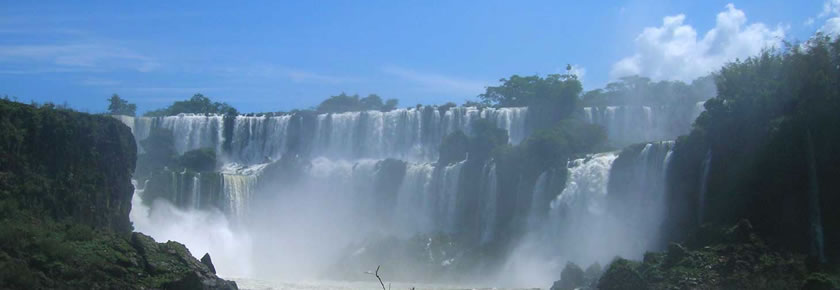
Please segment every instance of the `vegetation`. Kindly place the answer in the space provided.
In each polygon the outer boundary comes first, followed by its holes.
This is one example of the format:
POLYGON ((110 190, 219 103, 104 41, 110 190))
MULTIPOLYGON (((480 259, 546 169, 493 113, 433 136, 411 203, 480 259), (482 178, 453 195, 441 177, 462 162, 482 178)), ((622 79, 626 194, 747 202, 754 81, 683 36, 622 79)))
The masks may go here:
POLYGON ((484 104, 502 107, 518 107, 525 106, 529 107, 529 123, 532 128, 550 128, 558 121, 569 118, 577 108, 582 90, 582 85, 577 76, 571 73, 571 67, 567 67, 567 74, 551 74, 543 78, 537 75, 525 77, 514 75, 509 78, 500 79, 501 85, 487 87, 485 93, 478 96, 484 104))
POLYGON ((204 289, 211 285, 223 289, 236 289, 235 283, 218 279, 207 266, 197 261, 184 246, 175 242, 159 244, 149 237, 132 231, 129 215, 133 190, 130 182, 136 153, 134 140, 128 128, 117 120, 109 117, 85 114, 57 108, 50 104, 38 107, 0 100, 0 207, 0 289, 204 289))
POLYGON ((607 84, 605 88, 592 90, 583 94, 582 101, 582 106, 598 106, 639 105, 678 105, 692 108, 697 102, 706 100, 714 96, 716 87, 712 76, 700 77, 689 84, 679 81, 664 81, 652 82, 649 78, 637 76, 622 77, 619 81, 607 84))
POLYGON ((147 112, 143 115, 148 116, 168 116, 177 115, 182 113, 203 114, 214 114, 237 115, 238 111, 234 107, 222 102, 213 102, 207 97, 201 94, 195 94, 188 100, 175 102, 167 108, 160 109, 147 112))
POLYGON ((716 76, 719 97, 706 101, 706 112, 699 117, 691 134, 677 141, 673 161, 676 173, 671 178, 672 194, 677 205, 671 219, 674 232, 681 233, 678 229, 702 222, 729 224, 743 218, 753 221, 757 231, 782 248, 812 255, 818 261, 840 261, 840 248, 826 246, 840 244, 840 212, 832 210, 840 205, 840 181, 833 177, 840 169, 840 135, 836 133, 840 119, 840 41, 819 35, 802 45, 792 45, 782 52, 767 51, 759 56, 727 65, 716 76), (699 165, 710 156, 706 204, 701 208, 696 202, 699 193, 699 165))
POLYGON ((134 140, 128 128, 117 120, 110 117, 84 114, 65 109, 57 109, 51 104, 38 107, 0 100, 0 171, 0 201, 62 220, 70 220, 96 228, 105 228, 120 232, 131 232, 131 225, 128 218, 132 188, 130 180, 136 157, 134 140))
POLYGON ((114 94, 107 100, 109 101, 108 112, 112 115, 122 115, 135 116, 136 112, 136 104, 130 104, 125 100, 121 98, 116 94, 114 94))
POLYGON ((388 99, 383 103, 382 98, 375 94, 371 94, 361 99, 358 95, 352 95, 352 96, 342 93, 338 95, 329 97, 329 98, 323 101, 317 106, 316 111, 320 113, 338 113, 354 111, 363 111, 374 110, 386 112, 395 109, 398 105, 398 99, 388 99))
POLYGON ((642 263, 618 259, 611 264, 596 286, 600 289, 628 288, 645 289, 671 289, 684 288, 707 289, 837 289, 840 285, 840 250, 833 246, 840 243, 840 215, 834 209, 840 206, 840 181, 833 177, 840 171, 840 136, 836 129, 840 124, 840 56, 840 39, 818 35, 803 44, 790 45, 781 51, 769 50, 758 56, 728 64, 713 76, 719 93, 705 103, 706 111, 697 119, 691 134, 677 139, 668 175, 669 211, 664 228, 669 240, 683 241, 683 244, 671 244, 665 253, 647 253, 642 263), (707 179, 699 178, 707 172, 707 179))
POLYGON ((642 262, 634 262, 618 258, 611 264, 597 283, 591 288, 604 289, 836 289, 840 284, 824 273, 808 273, 804 255, 793 254, 773 249, 753 232, 751 224, 745 220, 732 227, 704 227, 695 238, 687 240, 685 244, 671 244, 664 253, 647 253, 642 262), (819 284, 827 288, 810 288, 819 284))

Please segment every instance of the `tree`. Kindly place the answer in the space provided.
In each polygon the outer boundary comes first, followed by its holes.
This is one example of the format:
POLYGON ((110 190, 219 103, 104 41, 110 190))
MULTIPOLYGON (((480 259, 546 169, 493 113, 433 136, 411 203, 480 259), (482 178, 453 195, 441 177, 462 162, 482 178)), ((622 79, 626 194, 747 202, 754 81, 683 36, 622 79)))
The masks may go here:
POLYGON ((358 95, 347 95, 346 93, 342 93, 336 96, 333 96, 323 101, 317 106, 316 110, 321 113, 339 113, 357 111, 367 111, 371 110, 388 111, 395 109, 398 104, 398 100, 394 99, 388 99, 384 104, 382 98, 375 94, 371 94, 366 97, 360 99, 358 95))
POLYGON ((237 115, 238 111, 227 103, 219 102, 214 102, 207 97, 199 93, 197 93, 188 100, 174 102, 173 104, 166 108, 161 109, 148 112, 144 115, 149 116, 170 116, 183 113, 202 114, 214 114, 237 115))
POLYGON ((108 99, 109 103, 108 110, 111 115, 122 115, 135 116, 136 110, 136 104, 130 104, 125 100, 120 97, 116 94, 114 94, 108 99))
POLYGON ((506 107, 518 107, 525 106, 529 107, 529 118, 532 125, 536 128, 544 128, 549 127, 561 120, 569 118, 575 110, 582 91, 582 85, 575 74, 568 72, 564 74, 550 74, 544 78, 536 75, 524 77, 514 75, 507 79, 500 79, 502 85, 487 87, 484 94, 479 95, 480 99, 487 103, 497 106, 506 107))

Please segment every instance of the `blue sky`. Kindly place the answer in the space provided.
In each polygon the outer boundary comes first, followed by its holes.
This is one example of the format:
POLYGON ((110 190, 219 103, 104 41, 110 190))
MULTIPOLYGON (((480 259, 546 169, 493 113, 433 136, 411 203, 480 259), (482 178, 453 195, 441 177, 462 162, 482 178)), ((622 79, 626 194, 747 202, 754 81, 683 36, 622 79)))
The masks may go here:
POLYGON ((713 69, 726 60, 751 54, 762 46, 777 44, 781 39, 802 40, 818 30, 832 30, 840 0, 768 1, 317 1, 225 2, 196 4, 143 1, 0 1, 0 95, 15 96, 21 101, 66 103, 85 112, 104 112, 107 97, 114 92, 139 105, 140 112, 158 108, 200 92, 216 100, 228 102, 244 112, 273 111, 312 107, 327 97, 341 92, 378 95, 400 100, 401 106, 471 100, 486 87, 509 75, 551 74, 564 71, 566 64, 575 64, 587 89, 597 88, 622 75, 640 74, 659 79, 689 79, 713 69))

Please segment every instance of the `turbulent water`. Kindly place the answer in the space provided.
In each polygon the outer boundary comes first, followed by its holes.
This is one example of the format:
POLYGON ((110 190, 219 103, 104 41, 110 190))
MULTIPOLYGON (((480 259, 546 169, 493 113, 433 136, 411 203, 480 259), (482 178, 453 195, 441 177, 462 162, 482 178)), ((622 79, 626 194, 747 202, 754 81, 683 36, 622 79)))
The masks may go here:
POLYGON ((563 180, 557 172, 546 172, 538 179, 535 193, 551 197, 549 213, 545 218, 531 223, 531 229, 514 251, 505 269, 520 280, 516 285, 526 285, 530 281, 544 281, 554 279, 566 262, 573 262, 585 267, 593 263, 607 264, 613 257, 640 258, 645 251, 658 249, 658 231, 664 217, 665 202, 664 185, 673 142, 647 143, 639 149, 627 149, 619 154, 614 152, 602 153, 570 161, 565 176, 565 182, 561 187, 556 184, 559 180, 563 180))
MULTIPOLYGON (((527 108, 480 109, 462 106, 444 110, 430 107, 379 112, 375 111, 333 114, 257 116, 188 115, 147 118, 118 117, 131 128, 138 141, 148 137, 153 128, 167 128, 174 133, 177 153, 208 147, 216 152, 220 163, 215 173, 171 172, 171 181, 150 180, 138 193, 132 216, 137 228, 157 238, 184 241, 197 257, 210 251, 223 276, 321 279, 324 272, 349 259, 382 263, 374 258, 360 258, 373 253, 363 244, 393 238, 409 240, 429 234, 422 257, 415 262, 436 275, 445 275, 463 263, 464 247, 491 247, 513 231, 525 235, 515 242, 500 269, 491 267, 481 259, 471 262, 480 265, 477 275, 506 273, 498 285, 543 286, 555 280, 566 260, 586 265, 595 262, 605 263, 614 256, 637 257, 646 250, 655 249, 664 206, 664 184, 673 142, 647 143, 619 152, 600 153, 569 161, 567 167, 547 170, 533 180, 516 180, 515 197, 502 188, 498 164, 492 159, 479 164, 462 161, 449 164, 436 163, 441 138, 459 129, 469 135, 472 123, 482 118, 509 132, 509 143, 517 144, 527 137, 527 108), (430 238, 438 233, 460 238, 455 243, 430 238), (431 244, 440 242, 441 248, 433 252, 431 244), (142 192, 150 187, 162 192, 142 192), (616 247, 615 240, 626 241, 616 247)), ((585 108, 586 120, 606 127, 610 139, 624 142, 665 139, 686 128, 669 128, 665 109, 645 107, 585 108)), ((288 284, 282 289, 321 289, 288 284)), ((328 289, 354 289, 360 286, 336 286, 328 289)))

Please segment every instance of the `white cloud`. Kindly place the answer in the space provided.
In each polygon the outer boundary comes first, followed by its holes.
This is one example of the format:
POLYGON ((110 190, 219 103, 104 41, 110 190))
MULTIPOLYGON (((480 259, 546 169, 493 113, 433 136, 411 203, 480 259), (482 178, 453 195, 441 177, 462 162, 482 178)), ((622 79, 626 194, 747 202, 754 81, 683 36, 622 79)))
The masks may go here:
POLYGON ((828 0, 824 2, 823 9, 817 16, 817 19, 821 19, 826 18, 825 22, 818 31, 830 35, 840 35, 840 0, 828 0))
POLYGON ((727 4, 725 10, 717 15, 715 27, 705 33, 702 38, 698 38, 698 33, 691 25, 683 24, 686 18, 684 14, 664 17, 662 27, 646 27, 635 39, 636 51, 634 55, 623 59, 614 64, 611 73, 612 79, 636 74, 650 77, 659 80, 678 80, 689 81, 718 69, 727 62, 740 58, 742 59, 759 53, 762 49, 778 45, 784 37, 784 29, 780 27, 771 29, 762 23, 748 24, 744 12, 735 8, 734 4, 727 4))
POLYGON ((486 83, 481 81, 467 80, 442 75, 433 73, 421 72, 415 70, 394 66, 384 66, 380 70, 387 74, 396 76, 402 79, 415 83, 425 91, 429 91, 445 93, 455 95, 465 95, 471 97, 482 93, 485 89, 486 83))

